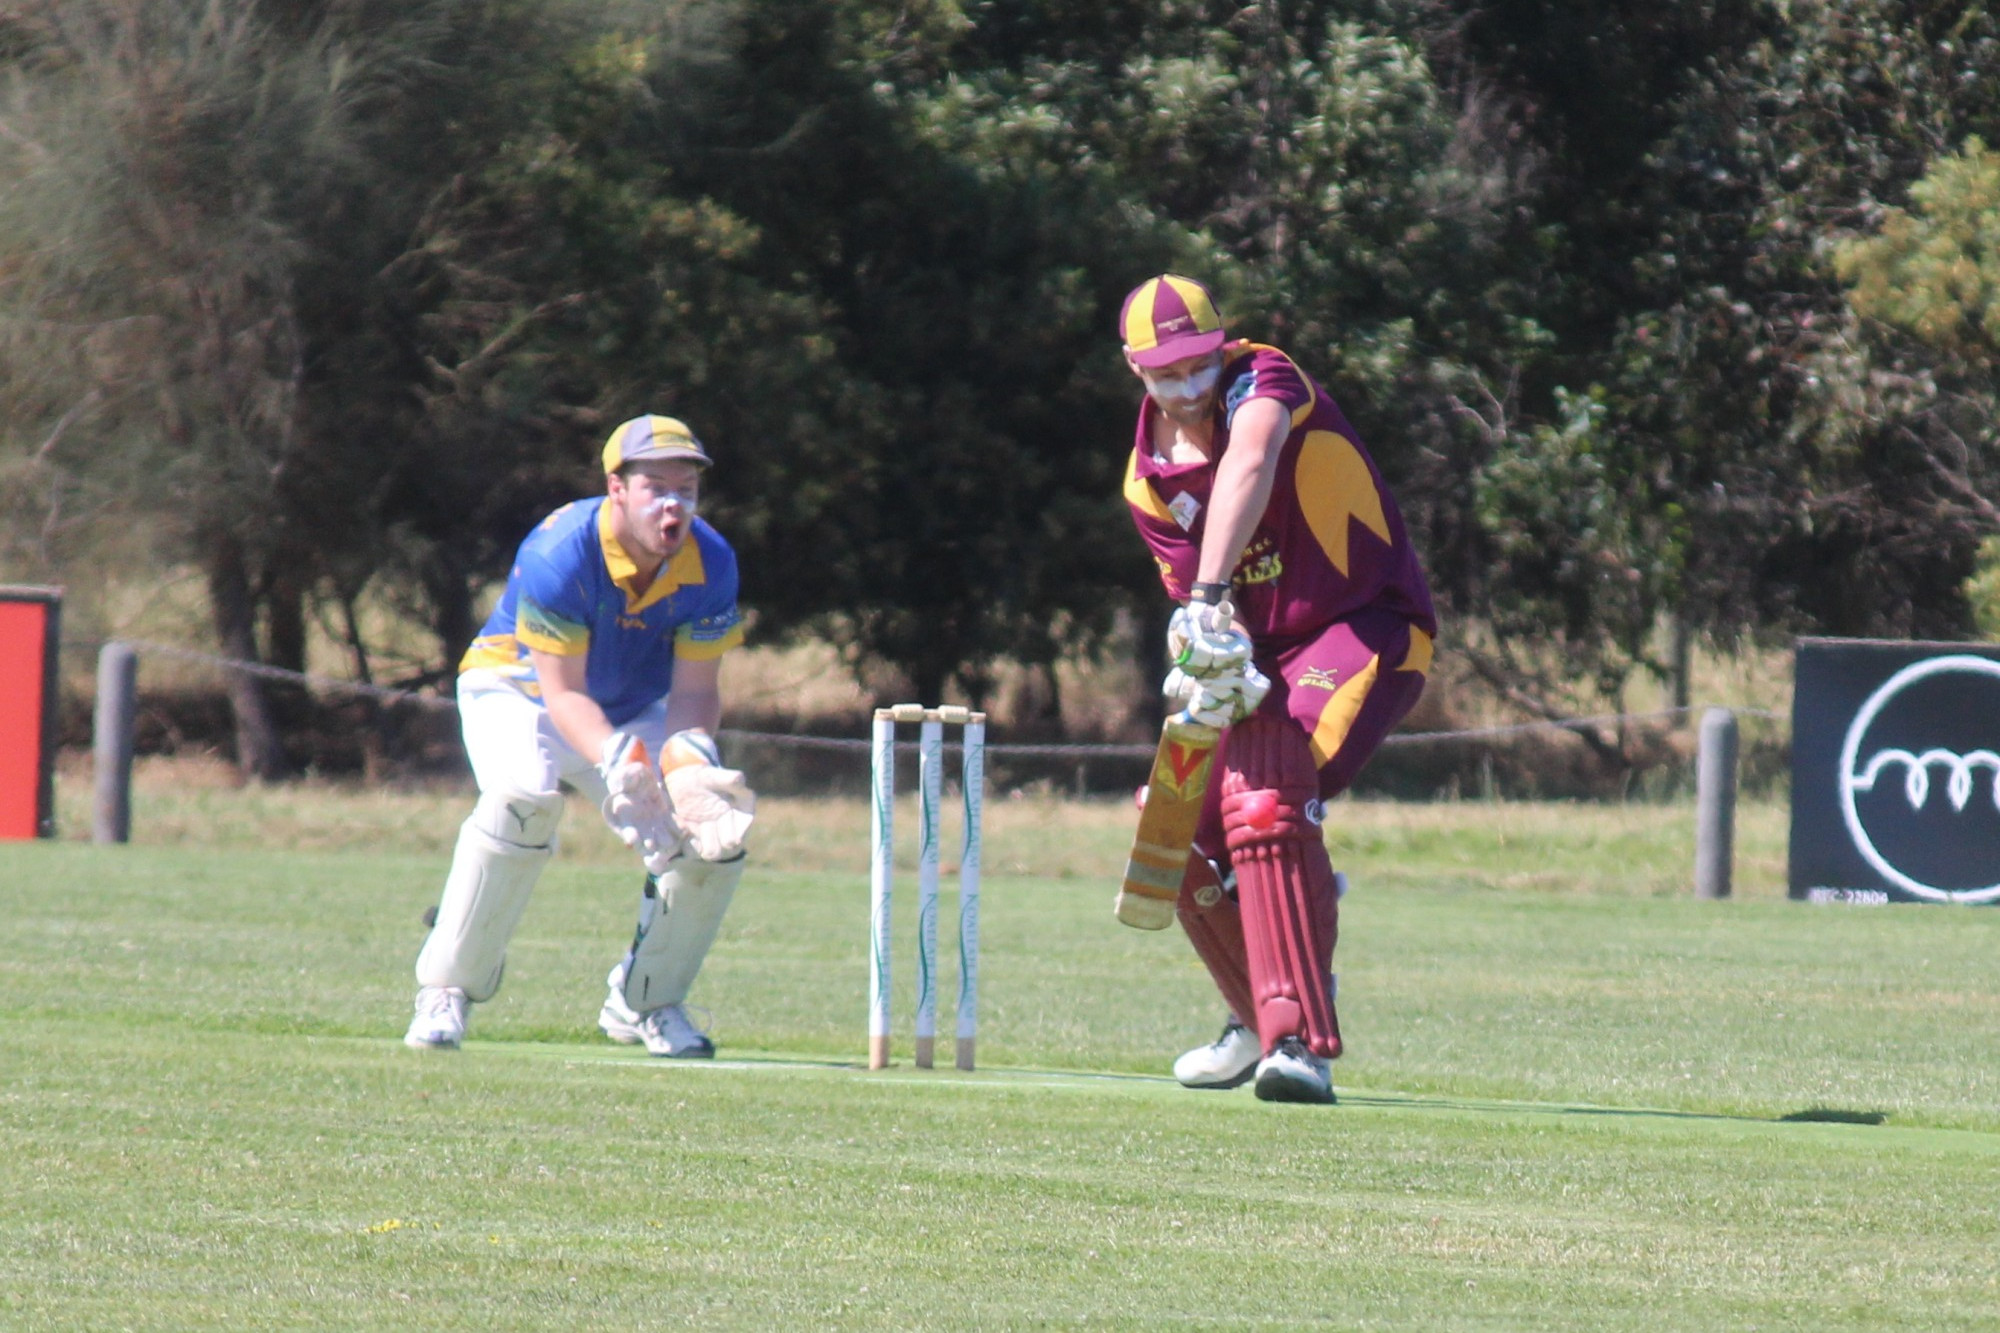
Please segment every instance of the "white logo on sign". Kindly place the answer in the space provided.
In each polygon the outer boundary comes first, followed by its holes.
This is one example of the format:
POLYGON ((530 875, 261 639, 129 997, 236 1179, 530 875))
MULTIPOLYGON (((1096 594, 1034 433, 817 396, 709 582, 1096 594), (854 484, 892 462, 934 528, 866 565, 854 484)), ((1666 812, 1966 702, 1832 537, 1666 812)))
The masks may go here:
POLYGON ((1996 809, 2000 809, 2000 754, 1985 749, 1963 754, 1935 748, 1919 754, 1893 747, 1875 752, 1864 765, 1859 763, 1859 748, 1871 723, 1892 700, 1916 682, 1941 674, 1964 673, 2000 681, 2000 662, 1969 655, 1956 655, 1923 660, 1898 671, 1871 694, 1847 729, 1839 763, 1839 794, 1843 819, 1855 846, 1872 867, 1886 879, 1922 899, 1976 904, 2000 900, 2000 883, 1977 889, 1950 890, 1923 883, 1895 867, 1874 845, 1859 816, 1855 793, 1871 791, 1889 767, 1902 764, 1904 797, 1913 810, 1920 809, 1929 795, 1933 767, 1946 774, 1946 794, 1954 811, 1963 811, 1973 795, 1977 771, 1983 768, 1993 772, 1991 793, 1996 809))
POLYGON ((1189 530, 1201 506, 1199 501, 1185 490, 1176 495, 1167 507, 1174 519, 1184 531, 1189 530))

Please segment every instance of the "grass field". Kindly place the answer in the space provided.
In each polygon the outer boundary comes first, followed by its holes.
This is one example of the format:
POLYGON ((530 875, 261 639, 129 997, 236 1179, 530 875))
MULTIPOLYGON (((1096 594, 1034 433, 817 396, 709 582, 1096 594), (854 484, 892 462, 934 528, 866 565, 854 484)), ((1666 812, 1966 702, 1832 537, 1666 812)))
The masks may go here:
MULTIPOLYGON (((1744 810, 1737 902, 1689 899, 1690 810, 1675 806, 1338 805, 1333 844, 1356 886, 1343 911, 1341 1106, 1309 1109, 1177 1089, 1161 1075, 1174 1052, 1212 1035, 1220 1013, 1184 940, 1120 929, 1107 911, 1130 808, 1036 800, 990 802, 980 1074, 940 1072, 858 1070, 865 1002, 865 818, 858 804, 771 801, 760 818, 759 854, 694 998, 711 1008, 723 1058, 709 1066, 655 1062, 595 1038, 603 975, 627 935, 637 875, 581 809, 516 938, 506 987, 457 1056, 401 1048, 422 908, 433 901, 464 795, 303 787, 238 792, 193 768, 154 768, 140 786, 134 845, 0 844, 0 1328, 371 1328, 1269 1326, 1453 1329, 2000 1328, 2000 916, 1971 910, 1810 908, 1782 901, 1783 811, 1744 810)), ((64 826, 86 828, 68 782, 64 826)))

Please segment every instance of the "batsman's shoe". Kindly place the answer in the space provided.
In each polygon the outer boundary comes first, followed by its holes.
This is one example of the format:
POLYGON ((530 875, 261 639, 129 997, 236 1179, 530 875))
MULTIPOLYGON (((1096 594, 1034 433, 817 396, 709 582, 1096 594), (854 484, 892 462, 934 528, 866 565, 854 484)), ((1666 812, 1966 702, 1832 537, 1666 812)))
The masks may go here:
POLYGON ((1192 1089, 1232 1089, 1248 1081, 1257 1073, 1260 1049, 1257 1036, 1232 1018, 1225 1026, 1215 1042, 1190 1050, 1178 1058, 1173 1067, 1174 1076, 1185 1087, 1192 1089))
POLYGON ((1308 1050, 1297 1036, 1288 1036, 1280 1039, 1273 1051, 1257 1065, 1254 1090, 1260 1100, 1330 1104, 1336 1101, 1327 1061, 1308 1050))
POLYGON ((464 991, 456 987, 426 986, 420 989, 415 1000, 415 1013, 404 1039, 406 1045, 415 1049, 459 1049, 465 1036, 469 1004, 464 991))

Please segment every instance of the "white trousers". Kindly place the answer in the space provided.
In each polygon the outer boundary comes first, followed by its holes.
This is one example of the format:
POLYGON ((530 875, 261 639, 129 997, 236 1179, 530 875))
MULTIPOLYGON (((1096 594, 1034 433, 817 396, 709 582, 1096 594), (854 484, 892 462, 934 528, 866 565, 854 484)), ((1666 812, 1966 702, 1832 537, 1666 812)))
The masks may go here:
MULTIPOLYGON (((458 693, 463 737, 481 794, 472 814, 461 828, 432 930, 419 954, 416 970, 419 986, 456 987, 474 1001, 489 1000, 501 984, 507 947, 542 870, 552 853, 563 804, 559 784, 566 783, 599 808, 607 793, 594 757, 582 756, 560 736, 545 706, 492 673, 472 672, 461 676, 458 693)), ((662 698, 625 725, 658 755, 665 743, 665 702, 662 698)))
MULTIPOLYGON (((460 675, 457 691, 463 741, 481 793, 511 791, 534 794, 555 792, 565 782, 598 808, 607 794, 595 756, 582 756, 560 735, 545 706, 493 672, 474 670, 460 675)), ((656 763, 665 749, 666 698, 662 697, 619 728, 643 740, 656 763)))

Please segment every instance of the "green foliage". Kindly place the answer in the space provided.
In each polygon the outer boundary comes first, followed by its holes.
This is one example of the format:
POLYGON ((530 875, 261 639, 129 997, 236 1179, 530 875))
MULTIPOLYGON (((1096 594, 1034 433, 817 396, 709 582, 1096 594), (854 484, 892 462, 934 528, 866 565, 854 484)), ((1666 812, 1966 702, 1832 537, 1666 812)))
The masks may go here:
POLYGON ((1888 209, 1875 236, 1851 240, 1835 250, 1835 271, 1852 288, 1849 299, 1857 314, 1904 328, 1926 343, 1963 354, 1978 346, 1989 362, 2000 347, 2000 157, 1974 135, 1955 153, 1937 159, 1909 191, 1914 210, 1888 209))
MULTIPOLYGON (((1985 386, 1933 355, 1856 327, 1828 256, 1839 240, 1914 181, 1943 141, 1985 131, 1993 122, 1995 25, 1980 5, 1870 4, 1717 5, 1641 18, 1613 9, 1587 34, 1579 7, 1501 9, 1473 26, 1471 46, 1556 119, 1529 122, 1548 150, 1561 274, 1542 322, 1555 340, 1538 373, 1601 398, 1604 432, 1624 442, 1607 451, 1609 489, 1642 516, 1648 532, 1638 588, 1655 619, 1672 618, 1720 642, 1792 631, 1953 636, 1966 625, 1959 588, 1978 538, 1995 523, 1977 499, 1987 476, 1985 386), (1563 68, 1552 49, 1521 40, 1560 29, 1605 52, 1621 83, 1602 83, 1595 60, 1563 68)), ((1511 452, 1558 408, 1529 370, 1497 449, 1511 452)), ((1602 662, 1636 651, 1631 615, 1609 614, 1592 633, 1602 662)))
POLYGON ((347 621, 364 590, 433 626, 439 650, 413 677, 445 676, 473 628, 473 600, 540 512, 596 485, 595 446, 624 415, 661 408, 687 416, 721 453, 710 511, 740 546, 758 634, 831 636, 859 671, 891 667, 909 689, 982 695, 1000 658, 1039 664, 1104 642, 1119 611, 1156 609, 1157 591, 1116 499, 1135 396, 1109 329, 1124 290, 1170 265, 1211 280, 1238 332, 1282 344, 1330 386, 1392 479, 1468 661, 1521 705, 1546 713, 1617 695, 1634 672, 1666 672, 1653 644, 1669 621, 1722 644, 1797 631, 1957 634, 1969 623, 1961 582, 1995 529, 1993 209, 2000 28, 1978 3, 1716 0, 1696 5, 1293 0, 1049 1, 706 0, 667 7, 444 0, 398 6, 49 0, 0 22, 6 133, 0 145, 0 510, 12 569, 54 578, 102 531, 141 529, 208 569, 225 647, 294 662, 312 609, 347 621))
POLYGON ((1605 697, 1618 698, 1631 663, 1646 661, 1659 614, 1677 571, 1687 533, 1674 530, 1674 512, 1647 483, 1657 474, 1644 460, 1627 456, 1637 443, 1606 428, 1607 409, 1602 391, 1579 397, 1558 390, 1561 423, 1538 425, 1495 455, 1476 480, 1475 511, 1498 559, 1485 593, 1495 654, 1517 679, 1544 677, 1543 689, 1555 688, 1548 650, 1552 645, 1566 675, 1593 683, 1605 697))
MULTIPOLYGON (((937 697, 953 674, 975 699, 987 689, 986 664, 1001 656, 1040 664, 1101 637, 1148 565, 1118 529, 1118 454, 1079 446, 1124 430, 1130 396, 1103 330, 1124 278, 1111 257, 1148 244, 1142 230, 1093 223, 1116 203, 1088 180, 1053 179, 941 150, 854 62, 877 30, 817 5, 772 3, 739 7, 717 31, 722 57, 698 71, 668 63, 649 70, 646 89, 655 111, 627 116, 613 131, 574 136, 578 155, 611 181, 628 165, 603 149, 622 142, 671 191, 713 214, 751 220, 734 255, 736 286, 698 291, 724 267, 715 256, 689 256, 690 292, 671 333, 701 340, 686 348, 625 328, 667 354, 638 362, 666 375, 666 396, 719 445, 717 521, 745 550, 746 593, 761 633, 821 632, 846 647, 857 665, 891 664, 925 697, 937 697)), ((655 263, 671 247, 647 243, 632 258, 655 263)), ((609 223, 605 248, 631 229, 609 223)), ((923 24, 896 39, 922 41, 923 24)))
POLYGON ((1971 606, 1975 625, 1981 637, 1988 640, 2000 640, 2000 535, 1984 539, 1980 544, 1974 574, 1966 581, 1965 594, 1971 606))
MULTIPOLYGON (((161 556, 203 569, 223 652, 301 666, 308 601, 345 607, 398 547, 397 489, 422 466, 410 451, 425 360, 403 255, 438 186, 496 114, 488 97, 535 28, 508 4, 283 7, 233 0, 206 6, 77 2, 36 7, 18 24, 8 86, 10 135, 0 155, 0 312, 4 312, 8 435, 49 483, 37 555, 58 570, 102 557, 103 534, 136 527, 151 535, 161 556)), ((268 777, 286 765, 261 689, 241 679, 231 687, 244 766, 268 777)))

